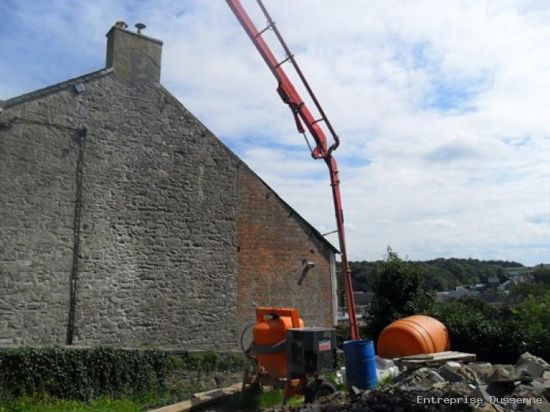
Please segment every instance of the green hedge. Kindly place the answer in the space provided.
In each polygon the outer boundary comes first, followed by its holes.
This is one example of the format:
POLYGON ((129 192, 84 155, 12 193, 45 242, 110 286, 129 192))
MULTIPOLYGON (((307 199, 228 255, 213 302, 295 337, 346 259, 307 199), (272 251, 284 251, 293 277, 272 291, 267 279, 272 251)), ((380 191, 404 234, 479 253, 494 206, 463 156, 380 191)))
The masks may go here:
POLYGON ((495 363, 514 363, 521 354, 527 351, 550 361, 550 291, 547 291, 545 298, 537 299, 530 297, 518 304, 496 309, 474 299, 465 299, 461 301, 436 304, 428 314, 442 321, 448 329, 453 350, 476 353, 479 360, 487 361, 495 363))
POLYGON ((157 350, 130 350, 101 347, 87 349, 78 348, 46 347, 44 348, 14 348, 0 350, 0 386, 3 396, 16 397, 26 395, 45 394, 62 399, 90 400, 102 395, 116 396, 135 395, 150 393, 161 393, 167 389, 170 372, 173 364, 172 358, 165 352, 157 350))

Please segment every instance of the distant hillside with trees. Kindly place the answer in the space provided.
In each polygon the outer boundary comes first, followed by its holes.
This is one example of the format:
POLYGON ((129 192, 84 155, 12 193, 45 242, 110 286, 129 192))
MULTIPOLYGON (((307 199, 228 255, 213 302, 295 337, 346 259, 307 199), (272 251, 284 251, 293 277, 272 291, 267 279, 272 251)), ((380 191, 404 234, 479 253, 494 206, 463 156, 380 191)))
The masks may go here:
MULTIPOLYGON (((486 283, 490 277, 498 277, 500 281, 504 280, 506 269, 524 267, 521 263, 510 261, 468 259, 452 258, 439 258, 427 261, 412 261, 406 262, 419 271, 425 290, 431 290, 440 291, 453 289, 457 286, 464 285, 474 285, 480 283, 486 283)), ((355 291, 372 291, 370 280, 380 268, 385 261, 376 261, 372 262, 364 261, 352 261, 350 265, 352 273, 353 285, 355 291)))
MULTIPOLYGON (((508 268, 522 268, 520 264, 514 262, 482 261, 471 259, 438 259, 426 262, 412 262, 401 259, 395 251, 388 249, 387 258, 382 262, 354 262, 356 274, 368 276, 371 270, 377 269, 370 278, 361 280, 357 285, 368 284, 373 293, 373 300, 363 312, 364 324, 361 328, 361 337, 376 340, 385 326, 398 319, 415 314, 424 314, 438 319, 446 326, 450 336, 452 350, 478 354, 478 360, 496 363, 514 363, 519 355, 527 351, 550 361, 550 267, 541 265, 532 269, 530 281, 513 286, 505 302, 498 306, 492 306, 482 300, 468 297, 453 301, 436 302, 433 294, 427 290, 424 280, 430 276, 437 279, 442 273, 450 279, 461 283, 482 281, 486 276, 498 276, 508 268)), ((343 336, 349 336, 349 332, 344 330, 343 336)))

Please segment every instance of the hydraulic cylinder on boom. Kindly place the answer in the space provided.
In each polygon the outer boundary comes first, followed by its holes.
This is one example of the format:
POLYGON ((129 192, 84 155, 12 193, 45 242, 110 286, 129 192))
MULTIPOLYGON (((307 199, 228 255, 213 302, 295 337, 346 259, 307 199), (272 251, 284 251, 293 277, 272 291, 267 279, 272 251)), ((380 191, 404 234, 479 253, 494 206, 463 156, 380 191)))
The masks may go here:
POLYGON ((276 25, 261 0, 257 0, 262 12, 267 20, 267 26, 259 31, 254 24, 244 9, 239 0, 225 0, 231 9, 277 80, 278 84, 277 91, 284 103, 290 107, 299 133, 303 134, 307 143, 306 129, 316 143, 313 148, 308 144, 313 158, 324 160, 329 170, 341 258, 341 266, 344 282, 348 313, 352 340, 360 339, 357 322, 350 269, 347 254, 339 174, 337 162, 332 153, 338 148, 340 141, 324 111, 291 52, 281 35, 276 25), (282 68, 285 63, 289 63, 296 72, 312 101, 320 117, 315 118, 282 68), (280 43, 285 53, 285 57, 281 61, 277 60, 263 36, 268 30, 272 30, 280 43), (327 129, 332 139, 330 146, 324 130, 327 129))

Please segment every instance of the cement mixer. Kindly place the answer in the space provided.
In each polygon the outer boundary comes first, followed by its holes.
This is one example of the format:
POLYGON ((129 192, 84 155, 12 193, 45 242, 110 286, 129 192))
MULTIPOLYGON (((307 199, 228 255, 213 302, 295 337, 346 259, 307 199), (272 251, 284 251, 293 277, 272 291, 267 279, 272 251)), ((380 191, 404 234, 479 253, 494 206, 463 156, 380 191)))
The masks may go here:
POLYGON ((335 392, 336 388, 329 382, 320 376, 325 373, 335 371, 337 367, 336 348, 336 334, 334 328, 306 327, 296 308, 258 307, 256 311, 256 323, 249 325, 252 329, 252 344, 245 350, 243 341, 246 330, 241 334, 241 345, 246 356, 252 360, 252 369, 247 372, 243 381, 243 390, 249 387, 260 388, 264 386, 270 386, 277 389, 284 389, 284 401, 295 395, 304 395, 306 404, 317 399, 335 392))

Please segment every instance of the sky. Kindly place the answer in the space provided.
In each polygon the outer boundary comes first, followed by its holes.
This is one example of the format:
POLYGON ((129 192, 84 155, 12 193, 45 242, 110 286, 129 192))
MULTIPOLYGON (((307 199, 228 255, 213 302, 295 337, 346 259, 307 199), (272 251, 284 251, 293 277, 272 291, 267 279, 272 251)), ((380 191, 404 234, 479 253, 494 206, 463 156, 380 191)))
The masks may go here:
MULTIPOLYGON (((416 2, 391 0, 264 0, 342 141, 335 155, 339 163, 349 256, 353 260, 383 259, 389 246, 406 259, 421 260, 443 257, 514 260, 529 265, 550 261, 550 1, 421 0, 416 2)), ((336 229, 328 173, 323 161, 313 161, 302 136, 297 133, 291 113, 277 95, 275 79, 223 0, 94 0, 0 0, 0 99, 6 99, 105 67, 106 33, 115 21, 125 20, 132 30, 137 21, 147 24, 144 34, 164 41, 161 82, 216 135, 237 154, 304 217, 323 233, 336 229)), ((243 2, 258 27, 266 25, 255 0, 243 2)), ((270 31, 265 37, 281 60, 285 57, 270 31)), ((337 246, 336 234, 326 236, 337 246)))

